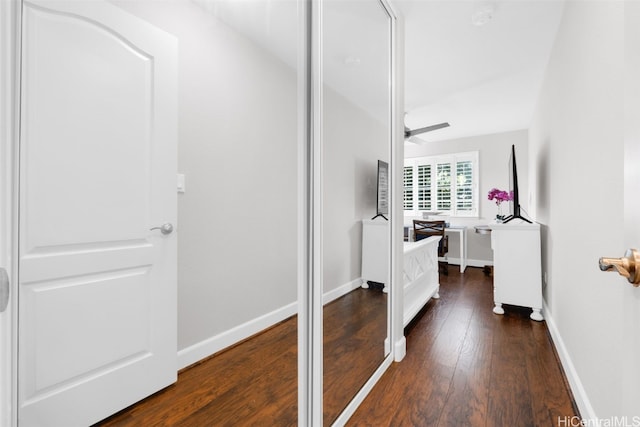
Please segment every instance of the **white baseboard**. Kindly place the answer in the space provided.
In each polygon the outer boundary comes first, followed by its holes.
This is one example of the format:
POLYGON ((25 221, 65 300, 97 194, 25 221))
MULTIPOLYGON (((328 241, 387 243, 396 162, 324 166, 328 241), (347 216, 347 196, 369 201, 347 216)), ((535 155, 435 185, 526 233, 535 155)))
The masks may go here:
POLYGON ((551 313, 547 305, 545 300, 543 300, 543 309, 544 317, 554 345, 559 356, 561 363, 566 375, 578 409, 583 420, 597 420, 597 417, 582 383, 567 349, 554 321, 551 313))
MULTIPOLYGON (((229 330, 178 351, 178 370, 182 369, 195 363, 247 338, 296 314, 298 309, 298 303, 294 302, 264 315, 237 326, 229 330)), ((326 293, 323 296, 323 304, 326 304, 344 295, 361 286, 362 280, 358 278, 326 293)))
POLYGON ((360 287, 363 279, 359 278, 338 287, 330 291, 323 294, 323 305, 333 301, 350 292, 360 287))
MULTIPOLYGON (((487 265, 493 265, 493 261, 491 260, 483 260, 471 259, 467 259, 467 266, 470 267, 483 267, 487 265)), ((449 264, 458 265, 462 264, 460 258, 448 257, 447 256, 446 260, 449 264)))
POLYGON ((298 303, 294 302, 285 306, 214 336, 179 351, 178 352, 178 370, 182 369, 216 353, 269 327, 296 314, 298 309, 298 303))
POLYGON ((484 260, 468 259, 467 262, 467 266, 474 267, 479 267, 481 268, 488 265, 493 267, 493 260, 484 260))

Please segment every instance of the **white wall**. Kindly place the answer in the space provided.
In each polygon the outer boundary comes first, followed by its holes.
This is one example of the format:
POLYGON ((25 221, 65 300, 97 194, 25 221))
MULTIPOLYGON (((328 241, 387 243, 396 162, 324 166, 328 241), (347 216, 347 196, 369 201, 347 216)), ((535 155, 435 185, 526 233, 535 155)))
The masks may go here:
POLYGON ((387 14, 378 2, 323 2, 322 63, 323 95, 322 103, 323 219, 323 289, 326 293, 342 286, 344 291, 360 283, 361 272, 362 252, 362 219, 370 219, 376 215, 377 173, 377 160, 389 161, 390 150, 389 47, 389 23, 387 14))
MULTIPOLYGON (((180 196, 179 215, 181 225, 179 277, 180 281, 179 330, 182 347, 195 343, 295 301, 296 238, 295 233, 296 207, 296 112, 295 73, 278 60, 218 22, 212 35, 212 17, 197 26, 192 21, 181 35, 182 54, 181 79, 185 91, 181 106, 181 140, 179 168, 187 177, 187 194, 180 196), (216 53, 203 58, 202 51, 216 53), (252 194, 248 205, 245 194, 252 194)), ((388 160, 388 130, 369 113, 328 87, 325 87, 323 116, 324 208, 323 214, 324 240, 324 293, 360 278, 361 273, 361 219, 375 216, 377 159, 388 160)))
POLYGON ((639 403, 634 401, 635 408, 623 407, 621 389, 626 370, 630 368, 621 346, 632 337, 622 335, 622 293, 626 283, 614 274, 606 274, 599 271, 597 265, 599 256, 620 256, 623 252, 623 85, 623 2, 588 2, 568 1, 566 6, 541 92, 530 134, 531 183, 532 211, 543 227, 543 271, 549 275, 544 295, 547 306, 546 317, 562 359, 583 417, 610 417, 638 411, 639 403))
POLYGON ((210 17, 208 21, 188 27, 194 45, 182 48, 181 84, 186 89, 181 100, 179 170, 187 176, 188 191, 179 198, 180 237, 179 242, 179 327, 181 348, 297 301, 297 183, 297 108, 295 71, 222 25, 212 28, 210 17), (199 46, 196 41, 207 41, 207 46, 199 46))
MULTIPOLYGON (((186 175, 186 193, 179 195, 178 259, 178 346, 181 350, 208 340, 233 328, 296 302, 297 232, 297 107, 295 71, 276 58, 193 3, 169 0, 160 2, 119 2, 121 6, 179 37, 179 171, 186 175)), ((294 33, 290 43, 297 43, 294 33)))
MULTIPOLYGON (((445 154, 478 151, 480 172, 479 181, 479 192, 480 206, 478 218, 455 218, 441 217, 453 224, 469 226, 467 232, 468 242, 467 256, 472 265, 480 266, 492 263, 493 257, 489 235, 479 235, 474 232, 473 226, 480 224, 487 224, 495 219, 498 209, 494 202, 487 199, 488 191, 495 187, 507 191, 509 187, 509 160, 512 144, 516 144, 516 154, 520 200, 520 204, 523 209, 523 216, 527 216, 524 211, 528 211, 528 135, 526 130, 502 133, 476 136, 445 141, 422 144, 405 143, 405 158, 440 155, 445 154)), ((449 237, 449 258, 459 257, 459 244, 456 234, 449 237)), ((508 214, 508 207, 503 204, 503 214, 508 214)))
POLYGON ((325 293, 361 277, 362 243, 362 219, 370 219, 376 215, 377 171, 377 160, 389 161, 389 129, 371 115, 334 91, 325 86, 323 117, 323 169, 324 173, 323 186, 323 265, 324 282, 323 287, 325 293))

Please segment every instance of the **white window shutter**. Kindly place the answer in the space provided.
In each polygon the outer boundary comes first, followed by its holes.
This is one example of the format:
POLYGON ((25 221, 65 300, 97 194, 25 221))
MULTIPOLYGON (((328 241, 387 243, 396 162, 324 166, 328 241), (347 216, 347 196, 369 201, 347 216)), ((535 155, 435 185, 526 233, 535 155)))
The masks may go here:
POLYGON ((404 178, 404 209, 406 215, 419 216, 425 211, 436 211, 452 216, 476 216, 478 212, 479 197, 478 193, 479 185, 478 180, 479 175, 478 152, 467 152, 440 156, 405 159, 404 178))
POLYGON ((405 166, 404 169, 404 180, 403 178, 404 186, 403 196, 404 202, 404 210, 413 210, 414 203, 413 188, 414 183, 413 174, 413 166, 405 166))

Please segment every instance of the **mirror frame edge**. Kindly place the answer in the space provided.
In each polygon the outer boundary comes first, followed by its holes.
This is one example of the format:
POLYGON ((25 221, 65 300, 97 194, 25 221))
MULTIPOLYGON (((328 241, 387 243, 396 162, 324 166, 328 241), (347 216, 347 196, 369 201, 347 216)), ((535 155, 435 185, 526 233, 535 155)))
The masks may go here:
MULTIPOLYGON (((391 83, 392 97, 392 124, 391 169, 393 180, 393 196, 391 202, 392 217, 391 276, 392 283, 403 283, 403 271, 404 249, 403 237, 404 233, 404 217, 403 202, 399 196, 403 193, 404 139, 404 82, 405 66, 404 51, 405 35, 404 18, 397 8, 393 7, 393 0, 379 0, 389 12, 392 17, 392 53, 392 79, 391 83)), ((404 291, 402 286, 394 286, 391 291, 390 338, 392 345, 391 354, 395 362, 400 362, 406 356, 406 342, 404 334, 404 291)))
POLYGON ((298 145, 298 320, 298 426, 307 426, 322 425, 323 409, 322 394, 323 329, 322 308, 322 231, 321 140, 320 125, 322 107, 321 44, 321 0, 297 0, 298 4, 298 145))

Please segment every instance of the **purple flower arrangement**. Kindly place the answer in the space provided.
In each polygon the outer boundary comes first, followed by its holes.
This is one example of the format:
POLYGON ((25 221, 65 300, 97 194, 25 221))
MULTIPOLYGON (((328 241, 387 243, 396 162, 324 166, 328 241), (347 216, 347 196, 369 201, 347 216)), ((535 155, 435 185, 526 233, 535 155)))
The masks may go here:
POLYGON ((505 201, 509 201, 513 200, 513 193, 502 190, 500 190, 496 188, 493 188, 489 191, 488 196, 488 200, 495 200, 496 205, 500 206, 501 203, 505 201))
POLYGON ((492 188, 488 194, 488 200, 494 200, 498 208, 499 212, 496 216, 496 221, 501 222, 506 219, 506 216, 502 214, 501 207, 501 203, 507 201, 513 200, 513 192, 509 192, 497 189, 498 188, 492 188))

